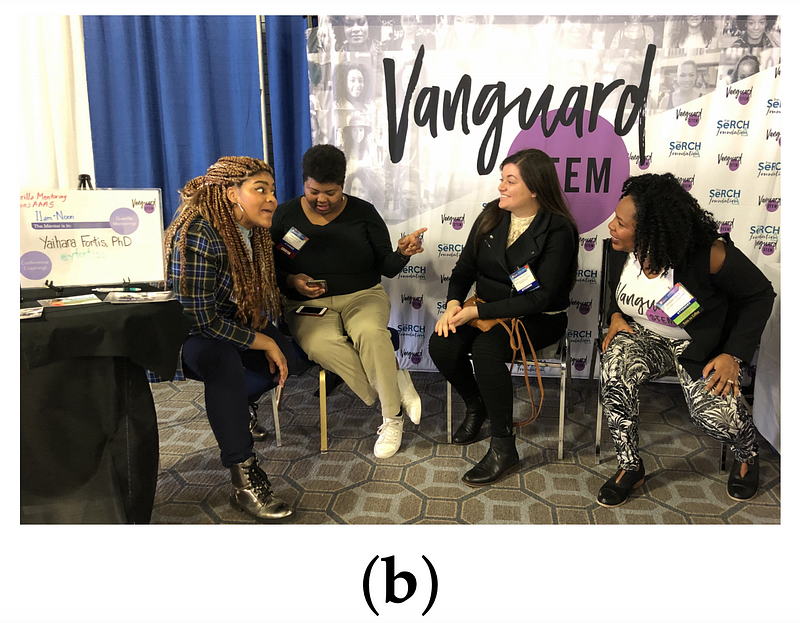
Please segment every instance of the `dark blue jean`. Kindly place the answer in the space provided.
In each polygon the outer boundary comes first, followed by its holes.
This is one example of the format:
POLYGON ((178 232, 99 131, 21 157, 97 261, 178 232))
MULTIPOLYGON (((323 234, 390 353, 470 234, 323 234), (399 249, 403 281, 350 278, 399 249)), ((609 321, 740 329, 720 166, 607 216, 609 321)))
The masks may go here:
MULTIPOLYGON (((220 449, 220 455, 223 466, 227 467, 246 460, 253 455, 253 441, 249 429, 249 405, 257 401, 264 393, 277 386, 276 374, 271 373, 264 351, 256 350, 239 350, 230 342, 198 336, 190 336, 183 345, 182 358, 186 377, 204 382, 206 410, 208 419, 220 449)), ((276 341, 287 360, 290 375, 297 373, 297 360, 293 344, 271 324, 260 331, 276 341)))

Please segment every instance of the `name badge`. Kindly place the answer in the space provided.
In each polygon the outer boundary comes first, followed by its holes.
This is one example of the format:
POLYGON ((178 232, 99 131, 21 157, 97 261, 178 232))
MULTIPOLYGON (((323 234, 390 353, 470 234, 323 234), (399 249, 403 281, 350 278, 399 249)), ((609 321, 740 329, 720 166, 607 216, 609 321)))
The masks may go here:
POLYGON ((694 296, 678 282, 666 295, 656 303, 656 306, 664 312, 672 321, 677 326, 684 327, 700 313, 702 309, 694 296))
POLYGON ((536 289, 540 287, 536 278, 527 264, 510 275, 510 278, 517 292, 521 293, 536 289))
POLYGON ((285 235, 277 247, 281 252, 292 258, 300 251, 309 239, 294 227, 292 227, 285 235))

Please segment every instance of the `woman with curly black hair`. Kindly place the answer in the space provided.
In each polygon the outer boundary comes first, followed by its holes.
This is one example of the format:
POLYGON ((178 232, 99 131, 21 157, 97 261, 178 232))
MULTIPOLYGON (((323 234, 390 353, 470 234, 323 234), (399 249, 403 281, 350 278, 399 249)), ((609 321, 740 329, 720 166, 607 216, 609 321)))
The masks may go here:
POLYGON ((740 398, 739 378, 756 348, 771 311, 775 292, 763 273, 732 243, 728 234, 719 234, 713 218, 671 173, 633 176, 622 185, 622 196, 609 227, 612 248, 608 260, 608 283, 613 295, 609 311, 609 329, 602 344, 602 406, 616 448, 619 470, 601 487, 597 500, 604 507, 617 507, 625 502, 631 490, 644 484, 645 469, 638 450, 638 386, 670 373, 678 376, 692 421, 715 440, 732 445, 735 459, 727 487, 728 496, 737 501, 752 499, 758 487, 758 449, 754 424, 740 398))
POLYGON ((672 25, 668 46, 670 48, 697 49, 715 48, 718 46, 717 29, 714 16, 692 15, 676 17, 672 25))

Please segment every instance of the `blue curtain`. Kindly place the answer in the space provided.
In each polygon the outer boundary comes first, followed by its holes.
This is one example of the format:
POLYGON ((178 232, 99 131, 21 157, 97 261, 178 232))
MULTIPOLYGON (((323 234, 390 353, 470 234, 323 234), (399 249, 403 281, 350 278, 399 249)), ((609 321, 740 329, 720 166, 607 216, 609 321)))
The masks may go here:
POLYGON ((301 16, 265 16, 266 33, 265 42, 269 76, 269 95, 273 141, 273 152, 279 201, 285 201, 303 193, 302 177, 300 164, 302 156, 311 145, 309 90, 305 32, 306 20, 301 16))
POLYGON ((224 155, 264 157, 261 116, 257 23, 256 16, 85 16, 83 20, 88 92, 97 188, 162 188, 164 225, 171 221, 179 202, 177 191, 190 179, 204 173, 208 166, 224 155))

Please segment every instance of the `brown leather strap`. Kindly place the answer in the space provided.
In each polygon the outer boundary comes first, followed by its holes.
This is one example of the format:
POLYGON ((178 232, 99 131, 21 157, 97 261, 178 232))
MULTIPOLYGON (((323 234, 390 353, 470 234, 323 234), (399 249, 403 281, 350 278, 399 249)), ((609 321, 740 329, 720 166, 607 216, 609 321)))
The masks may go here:
POLYGON ((521 361, 524 366, 524 372, 525 380, 532 408, 532 412, 530 418, 522 422, 514 422, 513 427, 523 427, 535 421, 541 411, 543 403, 543 388, 540 368, 537 357, 524 324, 518 318, 511 318, 511 328, 504 322, 501 323, 508 333, 513 354, 511 363, 512 369, 516 359, 517 352, 519 351, 521 355, 521 361), (536 369, 538 384, 540 392, 539 408, 535 410, 528 372, 528 364, 523 342, 520 333, 520 326, 524 333, 536 369))

